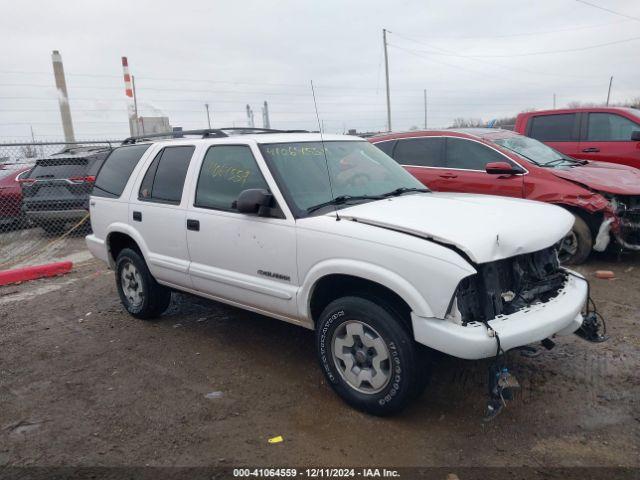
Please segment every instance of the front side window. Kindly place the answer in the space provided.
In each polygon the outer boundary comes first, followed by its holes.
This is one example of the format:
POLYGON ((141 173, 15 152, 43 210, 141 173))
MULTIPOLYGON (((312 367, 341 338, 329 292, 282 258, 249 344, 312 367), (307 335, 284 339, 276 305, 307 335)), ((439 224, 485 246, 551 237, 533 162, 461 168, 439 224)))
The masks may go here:
POLYGON ((587 141, 630 141, 632 132, 640 129, 640 125, 626 118, 619 115, 607 113, 590 113, 588 116, 588 122, 587 141))
POLYGON ((328 141, 326 142, 309 142, 266 144, 261 146, 262 153, 295 215, 299 217, 309 215, 309 209, 339 197, 374 197, 402 188, 423 190, 424 186, 396 162, 373 145, 365 141, 328 141))
POLYGON ((263 189, 268 190, 268 186, 258 167, 250 148, 245 145, 220 145, 210 147, 206 154, 202 164, 197 184, 195 202, 196 207, 233 211, 232 204, 243 190, 252 189, 263 189))
POLYGON ((114 198, 120 197, 131 174, 146 150, 149 148, 149 144, 143 145, 124 146, 114 149, 104 162, 98 173, 93 190, 92 195, 114 198))
POLYGON ((166 147, 158 153, 148 169, 142 182, 139 193, 139 199, 147 201, 172 204, 178 205, 181 200, 186 175, 194 150, 194 146, 177 146, 175 147, 166 147))
POLYGON ((432 138, 399 139, 394 154, 394 159, 402 165, 413 166, 419 166, 444 167, 444 138, 440 137, 434 137, 432 138))
POLYGON ((563 142, 573 141, 577 141, 575 131, 576 114, 555 114, 553 115, 544 115, 532 117, 531 126, 528 136, 544 142, 551 141, 563 142))
POLYGON ((492 162, 510 162, 505 156, 488 147, 477 142, 463 139, 449 137, 446 140, 446 162, 447 168, 474 170, 485 171, 486 165, 492 162))

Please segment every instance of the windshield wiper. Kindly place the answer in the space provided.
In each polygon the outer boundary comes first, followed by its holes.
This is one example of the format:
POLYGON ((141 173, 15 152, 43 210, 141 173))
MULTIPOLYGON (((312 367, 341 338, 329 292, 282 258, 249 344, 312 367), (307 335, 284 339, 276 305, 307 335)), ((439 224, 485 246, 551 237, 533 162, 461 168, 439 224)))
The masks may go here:
POLYGON ((343 204, 349 201, 366 200, 377 200, 385 198, 379 195, 371 196, 363 195, 357 196, 345 195, 341 195, 336 197, 331 200, 306 208, 307 213, 310 213, 326 206, 343 204))
POLYGON ((398 196, 408 192, 420 192, 425 193, 432 192, 427 188, 404 187, 400 187, 392 191, 385 193, 380 196, 385 197, 387 197, 398 196))
POLYGON ((571 159, 567 158, 558 158, 553 160, 552 160, 543 164, 540 164, 540 166, 547 167, 549 167, 557 165, 563 162, 566 162, 573 165, 579 164, 583 164, 582 163, 576 160, 571 159))

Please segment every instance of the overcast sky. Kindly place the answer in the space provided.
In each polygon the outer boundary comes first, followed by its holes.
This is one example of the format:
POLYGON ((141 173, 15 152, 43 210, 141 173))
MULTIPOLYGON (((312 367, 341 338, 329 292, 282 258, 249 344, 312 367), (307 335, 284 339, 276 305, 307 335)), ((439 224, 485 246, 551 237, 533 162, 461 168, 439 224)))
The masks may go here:
POLYGON ((246 126, 245 104, 252 105, 257 126, 262 126, 261 102, 269 101, 272 128, 317 128, 309 82, 314 81, 321 120, 328 132, 341 132, 345 129, 384 130, 386 122, 382 28, 388 29, 393 130, 403 130, 424 125, 423 88, 428 90, 428 127, 447 127, 455 117, 493 118, 513 115, 522 110, 551 108, 555 92, 558 108, 572 101, 604 102, 610 75, 614 75, 612 101, 616 102, 640 96, 640 2, 636 0, 588 0, 594 4, 624 15, 617 15, 574 0, 549 0, 523 1, 503 0, 305 1, 301 0, 245 1, 193 0, 186 2, 155 0, 81 0, 6 2, 0 20, 2 59, 0 74, 0 140, 27 140, 32 125, 36 139, 62 139, 62 131, 51 65, 51 50, 59 49, 65 65, 76 138, 120 138, 129 134, 120 57, 127 56, 136 84, 141 115, 168 115, 172 125, 187 128, 206 128, 205 103, 210 103, 214 126, 246 126))

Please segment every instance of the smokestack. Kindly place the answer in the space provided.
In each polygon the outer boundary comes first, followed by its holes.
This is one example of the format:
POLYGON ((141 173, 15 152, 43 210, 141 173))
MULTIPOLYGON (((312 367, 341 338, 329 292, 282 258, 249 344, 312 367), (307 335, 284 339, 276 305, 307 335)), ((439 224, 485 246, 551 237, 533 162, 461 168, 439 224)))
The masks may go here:
POLYGON ((60 53, 56 49, 52 53, 52 60, 54 75, 57 91, 65 142, 74 142, 75 139, 69 103, 66 82, 62 60, 60 53))
POLYGON ((268 107, 267 101, 264 101, 264 104, 262 112, 263 114, 263 127, 268 129, 271 128, 270 123, 268 107))
POLYGON ((254 116, 253 111, 249 105, 247 103, 246 107, 247 119, 248 126, 249 128, 253 128, 255 127, 254 120, 254 116))
POLYGON ((134 90, 133 91, 132 79, 129 70, 127 57, 122 57, 122 63, 125 87, 125 94, 128 100, 127 106, 130 130, 130 135, 134 136, 138 135, 138 123, 135 105, 134 90))

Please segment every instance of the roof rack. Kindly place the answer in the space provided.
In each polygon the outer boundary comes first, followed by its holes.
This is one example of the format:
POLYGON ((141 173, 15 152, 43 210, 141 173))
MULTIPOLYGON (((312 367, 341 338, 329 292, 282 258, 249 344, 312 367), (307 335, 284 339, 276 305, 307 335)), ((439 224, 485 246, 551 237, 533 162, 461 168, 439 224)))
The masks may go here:
POLYGON ((228 132, 235 134, 253 134, 284 133, 310 133, 306 130, 283 130, 263 128, 245 127, 226 127, 228 128, 194 130, 174 131, 162 133, 157 133, 145 135, 129 137, 122 141, 122 145, 130 145, 142 141, 150 140, 156 138, 182 138, 189 135, 197 135, 203 138, 218 138, 229 137, 228 132))

